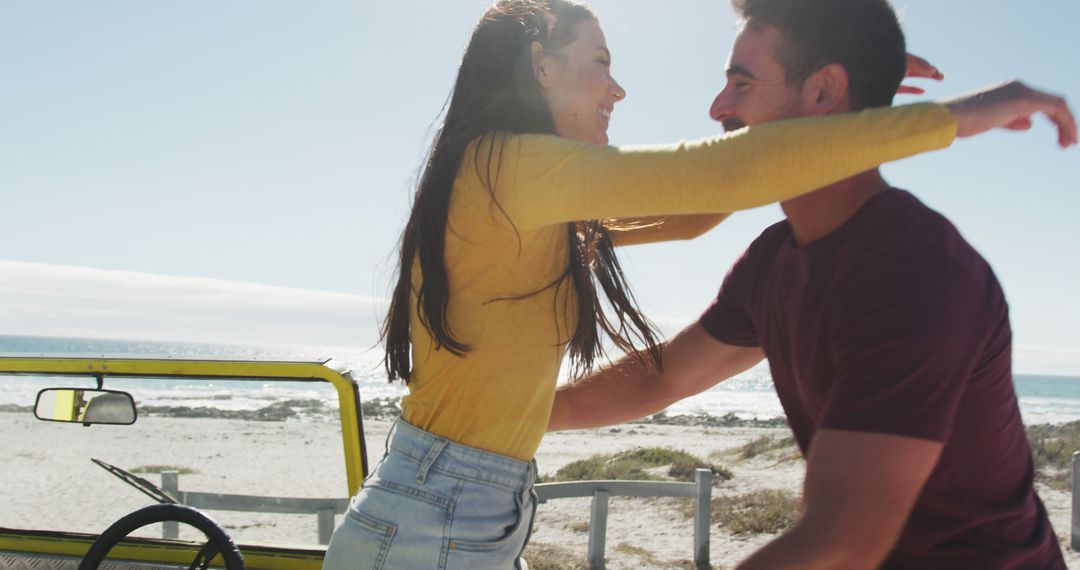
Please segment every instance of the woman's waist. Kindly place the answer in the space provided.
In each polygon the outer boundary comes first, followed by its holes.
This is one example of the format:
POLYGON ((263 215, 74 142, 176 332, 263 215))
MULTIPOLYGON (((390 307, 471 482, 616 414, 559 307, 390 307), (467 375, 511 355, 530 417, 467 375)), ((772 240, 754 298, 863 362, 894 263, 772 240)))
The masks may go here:
POLYGON ((406 458, 417 465, 424 471, 429 469, 459 478, 496 485, 512 491, 522 491, 535 483, 536 468, 533 462, 454 441, 411 424, 406 419, 398 419, 393 428, 393 432, 388 442, 388 453, 406 458))
POLYGON ((554 380, 550 380, 546 387, 506 386, 493 387, 488 392, 472 396, 453 390, 424 390, 413 392, 403 398, 403 418, 412 425, 457 443, 524 461, 532 459, 546 430, 554 394, 554 380))

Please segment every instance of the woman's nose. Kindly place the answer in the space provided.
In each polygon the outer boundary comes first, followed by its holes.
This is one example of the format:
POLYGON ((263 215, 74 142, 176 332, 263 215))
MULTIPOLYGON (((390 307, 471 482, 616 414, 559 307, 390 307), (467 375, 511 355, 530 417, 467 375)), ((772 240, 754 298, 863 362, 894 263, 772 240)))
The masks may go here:
POLYGON ((624 88, 613 78, 611 78, 611 91, 616 100, 620 101, 625 99, 627 94, 624 88))

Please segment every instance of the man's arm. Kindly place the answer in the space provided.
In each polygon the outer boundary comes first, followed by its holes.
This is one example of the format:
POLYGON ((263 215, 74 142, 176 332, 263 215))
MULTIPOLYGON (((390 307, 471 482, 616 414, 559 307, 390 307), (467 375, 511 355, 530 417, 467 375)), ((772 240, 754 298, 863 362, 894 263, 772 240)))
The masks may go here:
POLYGON ((794 527, 759 550, 736 568, 740 570, 769 569, 875 569, 882 563, 896 542, 922 488, 937 462, 944 445, 934 441, 890 434, 823 429, 815 435, 809 450, 803 502, 804 514, 794 527))
POLYGON ((685 329, 663 347, 663 372, 644 367, 634 357, 624 357, 614 365, 576 382, 560 387, 556 393, 548 431, 596 427, 624 422, 654 413, 681 399, 698 393, 729 377, 746 370, 762 360, 764 355, 759 347, 741 347, 725 344, 711 337, 698 322, 685 329))

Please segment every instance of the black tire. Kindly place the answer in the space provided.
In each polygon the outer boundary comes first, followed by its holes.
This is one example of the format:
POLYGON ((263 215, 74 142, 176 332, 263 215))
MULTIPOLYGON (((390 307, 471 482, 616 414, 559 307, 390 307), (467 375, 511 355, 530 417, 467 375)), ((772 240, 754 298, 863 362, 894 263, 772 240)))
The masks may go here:
POLYGON ((233 541, 219 525, 203 513, 193 508, 175 504, 158 504, 142 508, 123 517, 114 523, 102 533, 86 553, 77 570, 96 570, 112 548, 130 533, 144 526, 165 521, 176 521, 185 523, 199 529, 217 548, 221 555, 227 570, 244 570, 244 563, 242 555, 233 541))

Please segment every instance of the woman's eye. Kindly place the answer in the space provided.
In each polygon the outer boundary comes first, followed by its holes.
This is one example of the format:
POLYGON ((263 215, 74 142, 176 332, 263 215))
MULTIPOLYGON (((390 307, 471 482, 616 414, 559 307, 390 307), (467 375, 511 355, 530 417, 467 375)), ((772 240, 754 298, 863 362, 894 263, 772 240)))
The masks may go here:
POLYGON ((607 67, 611 65, 611 64, 610 60, 603 59, 601 58, 602 59, 598 59, 595 61, 605 67, 607 67))

